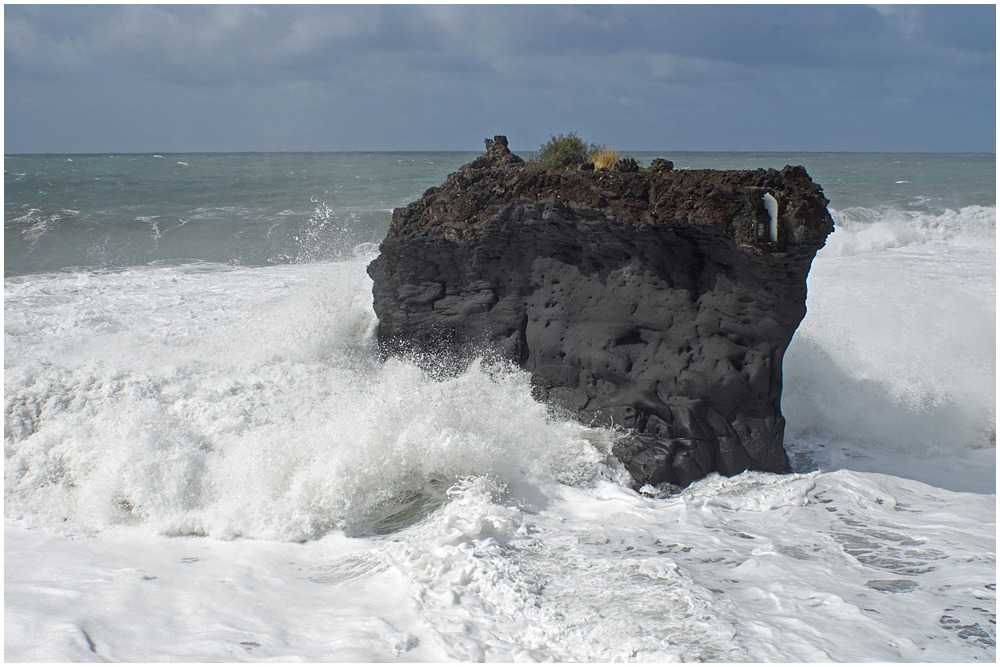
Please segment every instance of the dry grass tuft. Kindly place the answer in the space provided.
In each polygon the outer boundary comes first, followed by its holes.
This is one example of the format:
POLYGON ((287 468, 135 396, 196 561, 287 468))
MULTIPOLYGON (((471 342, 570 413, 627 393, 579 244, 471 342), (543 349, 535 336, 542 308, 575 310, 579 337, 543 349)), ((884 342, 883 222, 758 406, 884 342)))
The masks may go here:
POLYGON ((594 164, 594 169, 614 169, 619 160, 619 156, 616 151, 607 149, 602 146, 593 151, 590 161, 594 164))

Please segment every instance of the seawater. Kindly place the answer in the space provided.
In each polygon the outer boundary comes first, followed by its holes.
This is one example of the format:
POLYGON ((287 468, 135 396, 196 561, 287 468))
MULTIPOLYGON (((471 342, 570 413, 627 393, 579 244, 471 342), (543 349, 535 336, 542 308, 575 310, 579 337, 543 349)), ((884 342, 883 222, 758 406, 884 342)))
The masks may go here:
POLYGON ((415 199, 427 188, 440 184, 444 176, 474 158, 474 153, 340 154, 260 154, 5 156, 5 275, 59 270, 68 267, 102 268, 185 262, 202 262, 254 266, 336 260, 349 256, 356 245, 382 241, 393 209, 415 199))
MULTIPOLYGON (((245 266, 260 266, 345 259, 360 243, 378 243, 384 237, 393 209, 416 199, 426 189, 440 184, 446 175, 477 156, 473 153, 240 154, 5 156, 5 276, 79 268, 103 268, 197 261, 245 266)), ((803 164, 826 191, 839 228, 899 223, 897 233, 950 235, 979 233, 989 240, 995 205, 995 157, 987 155, 632 153, 641 163, 666 154, 679 169, 731 169, 780 168, 786 164, 803 164)), ((895 242, 883 238, 869 241, 877 245, 895 242)))
POLYGON ((784 358, 786 442, 796 473, 708 477, 675 496, 635 493, 609 451, 616 433, 560 420, 533 400, 523 371, 478 362, 456 377, 404 360, 376 361, 370 281, 365 273, 392 213, 474 157, 475 153, 5 156, 5 660, 261 660, 912 661, 995 660, 995 155, 738 154, 634 153, 641 162, 664 156, 680 168, 751 168, 803 164, 826 191, 837 229, 813 263, 805 318, 784 358))

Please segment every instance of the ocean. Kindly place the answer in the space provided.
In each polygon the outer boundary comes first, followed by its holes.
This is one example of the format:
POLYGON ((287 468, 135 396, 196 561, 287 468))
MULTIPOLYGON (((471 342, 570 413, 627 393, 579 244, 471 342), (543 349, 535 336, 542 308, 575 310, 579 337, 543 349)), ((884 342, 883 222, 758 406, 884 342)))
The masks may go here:
POLYGON ((377 360, 369 264, 392 214, 477 153, 5 155, 4 236, 5 567, 4 652, 5 661, 523 661, 964 662, 996 660, 996 155, 630 153, 645 164, 660 156, 683 168, 753 168, 803 164, 829 197, 836 229, 811 266, 806 315, 785 356, 782 407, 793 474, 712 475, 673 495, 634 492, 610 452, 616 433, 562 420, 532 398, 527 374, 478 360, 456 376, 399 359, 377 360))

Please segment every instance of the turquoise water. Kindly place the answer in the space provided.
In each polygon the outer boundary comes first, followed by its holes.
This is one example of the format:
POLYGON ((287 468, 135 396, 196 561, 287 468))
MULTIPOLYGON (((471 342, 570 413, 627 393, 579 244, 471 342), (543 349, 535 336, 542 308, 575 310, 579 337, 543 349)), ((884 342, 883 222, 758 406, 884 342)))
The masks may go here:
MULTIPOLYGON (((153 264, 202 262, 254 266, 335 260, 348 256, 358 244, 379 242, 386 232, 393 208, 408 204, 477 154, 443 153, 174 154, 154 155, 5 155, 5 275, 56 271, 73 267, 110 268, 153 264)), ((823 186, 833 209, 855 220, 897 212, 937 215, 973 206, 995 206, 995 155, 668 153, 631 153, 646 165, 656 156, 673 160, 677 168, 743 169, 801 164, 823 186)))
POLYGON ((378 242, 387 229, 392 209, 413 199, 458 167, 469 155, 383 154, 200 154, 169 155, 5 156, 5 275, 50 271, 77 266, 109 268, 167 262, 204 262, 254 266, 337 259, 361 243, 378 242))

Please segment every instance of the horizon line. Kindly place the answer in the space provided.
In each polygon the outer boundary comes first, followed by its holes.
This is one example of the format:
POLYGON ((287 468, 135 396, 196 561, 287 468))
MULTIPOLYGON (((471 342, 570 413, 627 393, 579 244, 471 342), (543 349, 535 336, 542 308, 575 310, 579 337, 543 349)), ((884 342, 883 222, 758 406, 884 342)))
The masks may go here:
MULTIPOLYGON (((285 150, 195 151, 119 151, 87 152, 28 152, 4 153, 4 157, 57 156, 110 156, 121 155, 144 156, 167 155, 318 155, 341 154, 414 154, 427 153, 450 154, 482 154, 474 150, 310 150, 305 151, 285 150)), ((831 154, 846 155, 851 154, 870 155, 996 155, 996 151, 878 151, 826 150, 785 150, 781 151, 749 150, 644 150, 618 149, 617 153, 657 153, 672 154, 687 153, 710 154, 831 154)), ((510 150, 513 153, 539 153, 538 149, 523 151, 510 150)))

